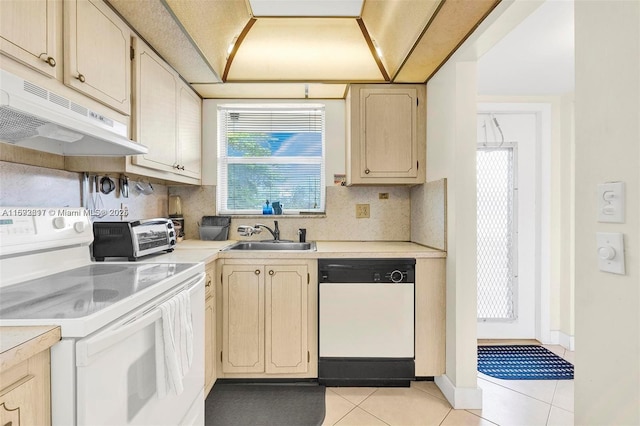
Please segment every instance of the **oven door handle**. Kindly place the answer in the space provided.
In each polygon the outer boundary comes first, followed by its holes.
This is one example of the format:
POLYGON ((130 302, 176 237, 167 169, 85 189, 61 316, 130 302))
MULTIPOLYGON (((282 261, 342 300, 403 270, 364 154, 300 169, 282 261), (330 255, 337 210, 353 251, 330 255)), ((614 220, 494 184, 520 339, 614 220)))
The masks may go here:
POLYGON ((109 327, 86 339, 80 340, 76 346, 76 363, 77 367, 89 365, 93 357, 120 341, 143 329, 156 321, 162 317, 161 309, 159 307, 162 303, 184 291, 189 291, 190 296, 200 288, 204 288, 205 274, 201 273, 196 277, 179 286, 179 290, 172 292, 168 295, 164 296, 150 306, 147 306, 131 314, 109 327))

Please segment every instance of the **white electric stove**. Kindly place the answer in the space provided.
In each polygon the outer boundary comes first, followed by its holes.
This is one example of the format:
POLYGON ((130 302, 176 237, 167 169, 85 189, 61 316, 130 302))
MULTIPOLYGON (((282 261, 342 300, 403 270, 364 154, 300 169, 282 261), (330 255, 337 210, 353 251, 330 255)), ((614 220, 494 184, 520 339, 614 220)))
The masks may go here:
MULTIPOLYGON (((162 263, 155 259, 153 263, 133 262, 91 263, 89 246, 93 240, 91 224, 85 210, 66 208, 0 208, 0 326, 39 325, 57 325, 61 327, 62 341, 51 348, 52 420, 54 425, 171 425, 204 424, 204 265, 200 263, 162 263), (181 298, 183 305, 187 294, 191 316, 188 324, 193 333, 191 363, 185 370, 179 387, 167 389, 163 364, 161 306, 181 298)), ((183 328, 179 323, 174 330, 178 335, 183 328)))

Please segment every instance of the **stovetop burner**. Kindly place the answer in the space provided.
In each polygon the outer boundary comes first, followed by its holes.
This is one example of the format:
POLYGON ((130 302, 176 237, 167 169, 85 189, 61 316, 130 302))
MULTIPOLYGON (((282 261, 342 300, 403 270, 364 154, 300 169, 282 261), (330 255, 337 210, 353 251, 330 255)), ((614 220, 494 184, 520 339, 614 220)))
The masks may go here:
POLYGON ((145 263, 129 264, 107 264, 92 264, 12 285, 0 288, 0 317, 6 319, 77 318, 87 316, 125 299, 191 267, 191 264, 175 264, 165 263, 149 264, 145 263))

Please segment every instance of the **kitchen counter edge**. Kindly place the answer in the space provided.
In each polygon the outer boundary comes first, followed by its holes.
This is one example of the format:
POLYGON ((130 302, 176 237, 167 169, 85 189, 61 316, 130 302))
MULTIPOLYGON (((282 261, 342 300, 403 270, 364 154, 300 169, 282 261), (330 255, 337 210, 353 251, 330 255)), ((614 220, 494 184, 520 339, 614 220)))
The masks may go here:
POLYGON ((446 258, 446 252, 410 242, 384 241, 316 241, 317 251, 311 251, 222 251, 237 241, 221 241, 185 240, 178 244, 174 252, 161 255, 164 261, 186 262, 195 261, 207 263, 217 259, 242 259, 251 258, 272 259, 285 258, 289 259, 352 258, 391 258, 395 257, 418 258, 446 258))
POLYGON ((61 331, 59 326, 12 326, 10 327, 0 327, 0 371, 4 371, 9 369, 16 365, 49 348, 61 340, 61 331))

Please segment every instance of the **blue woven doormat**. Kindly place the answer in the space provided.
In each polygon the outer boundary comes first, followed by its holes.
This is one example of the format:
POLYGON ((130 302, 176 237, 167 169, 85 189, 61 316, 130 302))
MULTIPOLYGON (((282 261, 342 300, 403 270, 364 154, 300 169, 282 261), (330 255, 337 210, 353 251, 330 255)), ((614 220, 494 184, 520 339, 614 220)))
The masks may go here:
POLYGON ((569 380, 574 378, 574 365, 541 346, 531 345, 498 345, 496 346, 478 346, 478 371, 492 377, 509 380, 569 380))

